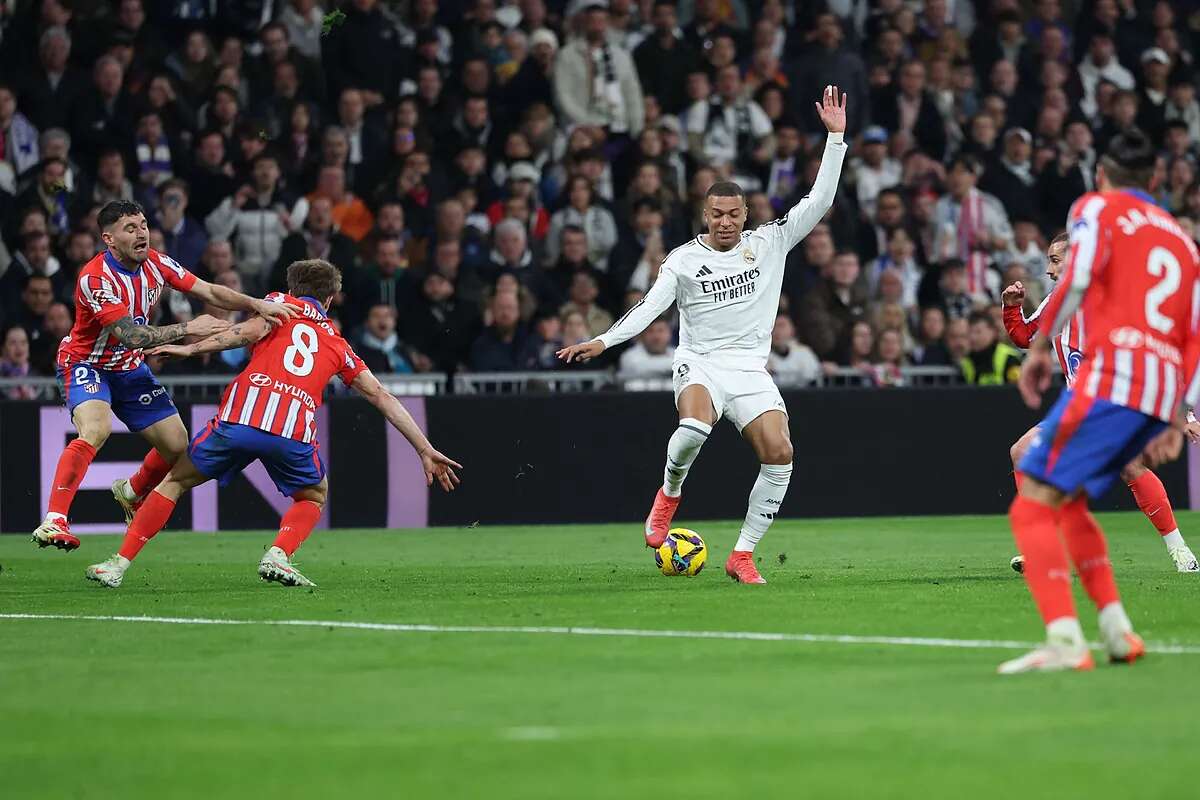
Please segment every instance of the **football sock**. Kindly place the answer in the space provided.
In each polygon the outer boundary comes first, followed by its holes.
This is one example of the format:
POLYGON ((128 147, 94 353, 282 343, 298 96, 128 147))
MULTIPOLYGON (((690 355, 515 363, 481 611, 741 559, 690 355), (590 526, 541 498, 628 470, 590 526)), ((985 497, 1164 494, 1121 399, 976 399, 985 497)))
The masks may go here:
POLYGON ((164 527, 176 506, 176 502, 153 490, 146 498, 136 513, 126 533, 121 547, 118 552, 122 557, 133 560, 145 544, 164 527))
POLYGON ((1179 540, 1166 542, 1168 547, 1182 545, 1184 541, 1179 533, 1171 504, 1160 478, 1153 471, 1147 470, 1128 485, 1138 506, 1162 536, 1179 540))
POLYGON ((734 550, 752 552, 771 525, 780 508, 789 485, 792 471, 792 464, 781 465, 763 464, 749 496, 748 510, 734 550))
POLYGON ((1071 589, 1071 574, 1066 552, 1057 532, 1060 514, 1055 508, 1019 495, 1010 507, 1009 518, 1018 550, 1024 557, 1024 577, 1044 622, 1049 629, 1050 624, 1062 618, 1077 619, 1071 589))
POLYGON ((282 518, 278 535, 273 543, 273 547, 279 547, 290 557, 302 544, 311 533, 321 514, 322 510, 321 506, 309 500, 297 500, 282 518))
POLYGON ((1081 497, 1067 503, 1061 510, 1061 525, 1066 545, 1084 588, 1098 610, 1120 600, 1107 550, 1106 540, 1101 529, 1088 508, 1085 498, 1081 497))
POLYGON ((78 487, 96 454, 96 448, 82 438, 76 438, 67 445, 59 459, 51 488, 48 506, 48 516, 54 516, 66 519, 78 487))
POLYGON ((693 418, 682 418, 678 428, 669 439, 663 487, 664 494, 670 497, 678 497, 681 493, 681 487, 692 464, 712 430, 712 426, 693 418))
POLYGON ((171 469, 171 465, 160 455, 156 448, 151 448, 145 457, 140 468, 129 479, 130 487, 136 496, 142 497, 157 486, 164 479, 171 469))

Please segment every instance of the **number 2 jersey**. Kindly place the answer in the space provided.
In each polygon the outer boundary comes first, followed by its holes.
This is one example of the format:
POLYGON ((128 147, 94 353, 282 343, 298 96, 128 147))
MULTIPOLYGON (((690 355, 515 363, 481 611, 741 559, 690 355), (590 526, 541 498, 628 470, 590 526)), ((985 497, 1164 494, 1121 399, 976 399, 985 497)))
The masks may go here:
POLYGON ((227 388, 221 401, 217 419, 252 427, 283 437, 309 443, 316 443, 315 414, 321 403, 324 390, 335 374, 348 386, 367 367, 329 322, 320 304, 311 297, 296 298, 282 293, 272 293, 265 298, 269 301, 296 305, 302 309, 302 314, 274 328, 254 346, 249 363, 227 388))
POLYGON ((1045 305, 1041 315, 1051 335, 1060 332, 1078 308, 1087 322, 1082 347, 1084 358, 1075 377, 1074 389, 1169 422, 1182 399, 1194 406, 1200 391, 1195 381, 1200 348, 1200 255, 1195 244, 1169 213, 1154 205, 1149 195, 1134 189, 1086 194, 1074 203, 1068 220, 1070 247, 1067 263, 1056 290, 1045 305))

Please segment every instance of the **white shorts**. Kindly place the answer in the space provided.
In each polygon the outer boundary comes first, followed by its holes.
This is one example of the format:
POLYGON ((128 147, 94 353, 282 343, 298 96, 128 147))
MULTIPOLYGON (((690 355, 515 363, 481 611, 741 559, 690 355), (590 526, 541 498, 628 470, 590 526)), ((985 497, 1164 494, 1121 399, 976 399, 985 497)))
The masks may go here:
POLYGON ((691 355, 673 363, 672 379, 675 400, 677 407, 680 395, 688 386, 701 385, 708 391, 717 419, 728 418, 740 430, 767 411, 777 410, 787 414, 787 409, 777 386, 765 367, 753 368, 734 368, 716 365, 709 361, 691 355))

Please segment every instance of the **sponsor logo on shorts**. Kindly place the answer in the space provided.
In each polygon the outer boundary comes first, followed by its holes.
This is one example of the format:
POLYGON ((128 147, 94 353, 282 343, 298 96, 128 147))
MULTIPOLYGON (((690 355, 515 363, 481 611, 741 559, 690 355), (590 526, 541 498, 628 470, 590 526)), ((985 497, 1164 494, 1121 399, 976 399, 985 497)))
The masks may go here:
POLYGON ((257 372, 250 374, 248 379, 251 384, 255 386, 262 387, 268 386, 274 383, 274 379, 263 373, 257 372))
POLYGON ((166 391, 165 387, 159 387, 148 393, 144 393, 138 397, 138 401, 144 405, 148 405, 152 402, 154 397, 164 395, 166 391))

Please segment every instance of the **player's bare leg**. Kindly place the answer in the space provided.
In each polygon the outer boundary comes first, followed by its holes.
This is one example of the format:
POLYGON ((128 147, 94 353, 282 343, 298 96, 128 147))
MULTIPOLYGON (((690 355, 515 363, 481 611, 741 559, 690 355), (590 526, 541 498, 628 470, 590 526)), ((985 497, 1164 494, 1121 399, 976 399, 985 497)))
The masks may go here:
POLYGON ((281 520, 278 536, 261 560, 258 566, 258 574, 264 580, 279 583, 286 586, 304 586, 313 587, 317 585, 302 574, 291 561, 291 557, 312 531, 320 516, 327 497, 328 483, 326 478, 320 484, 300 490, 292 496, 294 503, 281 520))
POLYGON ((1035 671, 1088 670, 1094 665, 1078 620, 1071 591, 1071 574, 1068 551, 1086 591, 1098 609, 1102 636, 1111 659, 1130 662, 1144 654, 1144 646, 1136 635, 1119 599, 1103 533, 1088 510, 1085 497, 1069 497, 1055 487, 1025 475, 1020 491, 1009 512, 1015 540, 1025 560, 1024 576, 1046 626, 1047 642, 1024 656, 999 665, 1001 675, 1035 671), (1066 549, 1059 537, 1060 529, 1067 544, 1066 549))
POLYGON ((1125 467, 1121 474, 1121 478, 1129 488, 1140 509, 1159 533, 1179 573, 1200 573, 1200 567, 1195 556, 1187 545, 1178 528, 1170 501, 1161 481, 1155 473, 1149 469, 1140 457, 1125 467))
MULTIPOLYGON (((1022 476, 1018 469, 1018 465, 1038 434, 1039 426, 1034 426, 1019 438, 1010 448, 1010 456, 1014 470, 1013 475, 1019 493, 1022 481, 1022 476)), ((1023 572, 1024 566, 1024 558, 1018 554, 1011 559, 1010 564, 1013 570, 1019 573, 1023 572)))
POLYGON ((678 404, 680 423, 668 443, 663 485, 657 493, 651 510, 645 522, 645 540, 648 547, 655 548, 662 546, 681 498, 682 485, 691 466, 709 435, 716 420, 716 414, 709 391, 703 385, 695 384, 685 388, 680 394, 678 404))
POLYGON ((120 587, 125 572, 144 545, 165 526, 183 492, 205 482, 210 479, 198 471, 185 454, 180 457, 167 476, 145 499, 135 514, 118 553, 103 562, 89 566, 84 577, 111 588, 120 587))
POLYGON ((772 523, 780 508, 790 482, 792 470, 793 451, 787 417, 782 411, 770 410, 751 421, 742 431, 743 437, 751 444, 760 463, 760 471, 749 496, 748 510, 737 542, 725 566, 726 574, 741 583, 762 584, 766 582, 755 567, 753 556, 754 549, 772 523))
POLYGON ((150 443, 151 448, 145 457, 141 466, 129 479, 119 479, 112 484, 112 491, 114 498, 124 511, 127 526, 132 522, 133 516, 147 494, 165 478, 172 466, 186 450, 188 440, 186 430, 180 415, 176 414, 159 421, 141 431, 141 435, 150 443))
POLYGON ((80 484, 98 450, 104 445, 111 432, 111 406, 100 400, 89 400, 75 407, 72 418, 79 436, 67 445, 60 457, 49 493, 48 510, 43 522, 33 531, 32 540, 42 547, 52 546, 68 551, 80 547, 79 539, 70 533, 68 518, 72 502, 80 484))

